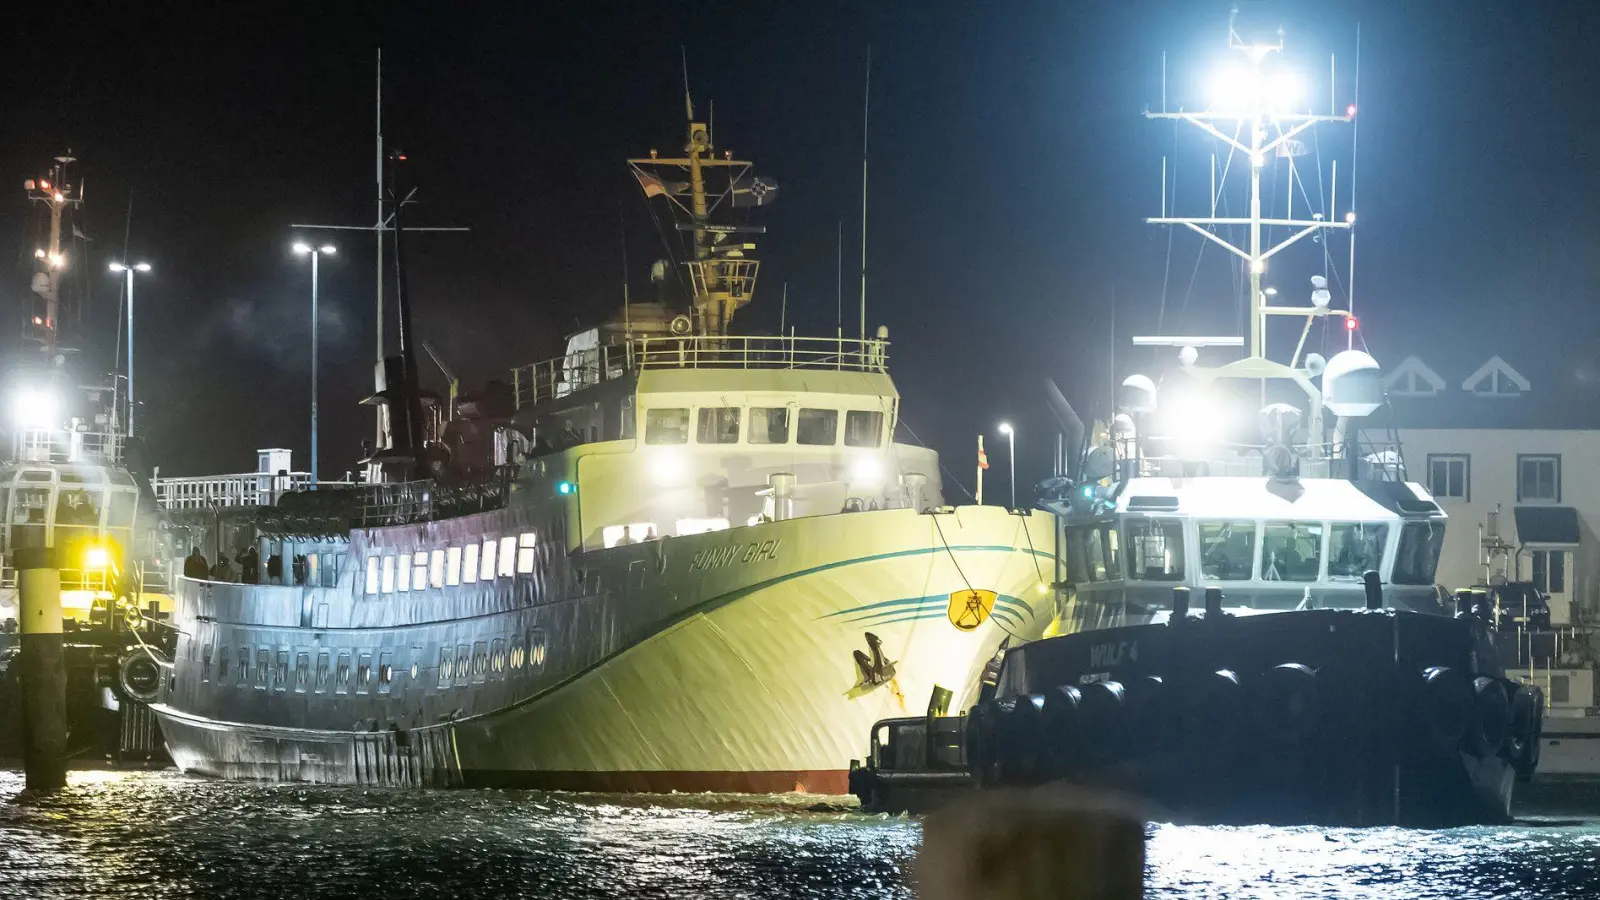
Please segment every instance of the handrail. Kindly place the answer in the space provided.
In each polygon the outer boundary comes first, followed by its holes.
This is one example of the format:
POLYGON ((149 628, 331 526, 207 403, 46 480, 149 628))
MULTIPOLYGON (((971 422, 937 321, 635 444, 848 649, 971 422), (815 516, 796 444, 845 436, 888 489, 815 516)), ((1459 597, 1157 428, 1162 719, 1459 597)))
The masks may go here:
POLYGON ((354 486, 357 482, 339 481, 312 482, 310 472, 290 472, 275 474, 260 472, 249 472, 207 476, 192 476, 152 479, 151 485, 159 505, 165 510, 189 510, 215 507, 262 506, 273 504, 286 493, 305 490, 313 486, 322 489, 354 486))
POLYGON ((704 336, 646 336, 626 342, 573 351, 560 357, 512 369, 512 376, 517 408, 560 397, 644 369, 705 369, 824 370, 860 372, 887 372, 888 340, 833 337, 762 336, 704 336))

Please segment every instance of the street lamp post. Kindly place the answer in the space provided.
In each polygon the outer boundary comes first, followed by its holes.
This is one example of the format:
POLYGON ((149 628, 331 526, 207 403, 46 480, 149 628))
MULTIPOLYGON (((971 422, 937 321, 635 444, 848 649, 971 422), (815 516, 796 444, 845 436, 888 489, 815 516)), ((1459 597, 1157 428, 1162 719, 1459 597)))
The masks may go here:
POLYGON ((127 410, 126 435, 131 438, 134 434, 134 346, 133 333, 134 311, 134 273, 150 273, 152 266, 147 262, 128 264, 113 261, 109 267, 111 272, 125 274, 127 301, 126 317, 127 337, 127 366, 126 370, 127 388, 127 410))
POLYGON ((1013 511, 1016 507, 1015 456, 1015 437, 1013 427, 1007 422, 1001 422, 998 427, 999 431, 1008 438, 1009 474, 1011 502, 1010 507, 1013 511))
POLYGON ((319 480, 318 471, 318 313, 318 262, 321 255, 333 255, 337 250, 331 243, 314 248, 304 242, 294 244, 294 252, 299 255, 309 255, 311 263, 311 398, 310 421, 310 469, 311 481, 314 486, 319 480))

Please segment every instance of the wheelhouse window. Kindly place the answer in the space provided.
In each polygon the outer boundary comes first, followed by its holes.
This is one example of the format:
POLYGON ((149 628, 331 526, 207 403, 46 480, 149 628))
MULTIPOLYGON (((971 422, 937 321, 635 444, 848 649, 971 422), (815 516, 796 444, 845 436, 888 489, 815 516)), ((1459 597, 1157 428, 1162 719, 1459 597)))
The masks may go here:
POLYGON ((1391 579, 1391 583, 1403 585, 1426 585, 1433 584, 1444 537, 1444 525, 1428 522, 1412 522, 1402 527, 1396 559, 1391 579))
POLYGON ((1552 455, 1518 455, 1517 502, 1560 502, 1560 457, 1552 455))
POLYGON ((837 443, 838 421, 838 411, 830 409, 815 409, 801 408, 798 413, 797 434, 797 443, 804 445, 833 445, 837 443))
POLYGON ((1128 576, 1132 581, 1181 581, 1184 576, 1184 543, 1182 521, 1174 519, 1128 520, 1124 528, 1124 539, 1131 553, 1128 576))
POLYGON ((1199 534, 1202 557, 1202 574, 1207 579, 1219 581, 1236 581, 1249 580, 1252 576, 1256 534, 1255 522, 1199 522, 1199 534))
POLYGON ((789 439, 789 409, 785 407, 754 407, 749 410, 748 443, 765 445, 778 444, 787 444, 789 439))
POLYGON ((1429 491, 1435 498, 1451 498, 1470 499, 1470 459, 1467 455, 1447 454, 1430 454, 1427 458, 1429 478, 1429 491))
POLYGON ((702 444, 734 444, 738 442, 741 410, 737 407, 720 407, 716 408, 700 408, 697 413, 697 427, 696 442, 702 444))
POLYGON ((1120 555, 1120 541, 1117 531, 1110 522, 1078 528, 1075 542, 1082 562, 1077 580, 1095 583, 1121 578, 1120 555))
POLYGON ((1388 525, 1380 523, 1334 523, 1331 530, 1329 576, 1335 579, 1359 579, 1368 571, 1381 571, 1383 553, 1387 543, 1388 525))
POLYGON ((670 408, 666 409, 650 409, 646 411, 645 443, 653 445, 666 444, 683 444, 688 442, 689 409, 681 408, 670 408))
POLYGON ((1268 523, 1264 528, 1261 570, 1261 579, 1269 581, 1310 582, 1319 578, 1324 527, 1319 523, 1268 523))
POLYGON ((881 411, 851 410, 846 413, 845 435, 844 442, 846 446, 857 447, 878 447, 882 441, 884 415, 881 411))

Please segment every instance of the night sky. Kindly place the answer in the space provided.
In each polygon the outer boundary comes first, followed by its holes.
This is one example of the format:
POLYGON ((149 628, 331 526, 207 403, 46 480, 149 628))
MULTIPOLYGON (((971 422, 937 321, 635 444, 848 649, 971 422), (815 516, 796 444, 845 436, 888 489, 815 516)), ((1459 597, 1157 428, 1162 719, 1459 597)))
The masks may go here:
MULTIPOLYGON (((88 183, 85 322, 106 368, 120 284, 104 267, 121 253, 131 190, 130 257, 156 266, 137 286, 136 381, 152 457, 166 475, 248 470, 256 447, 291 446, 304 467, 309 387, 309 271, 289 250, 293 221, 369 224, 373 216, 373 55, 384 47, 387 139, 407 152, 420 190, 409 223, 471 226, 471 234, 420 236, 407 243, 418 334, 431 339, 470 386, 560 351, 563 335, 612 313, 621 302, 623 229, 634 297, 648 294, 647 270, 661 248, 625 158, 683 144, 681 45, 699 110, 715 105, 715 139, 783 185, 759 244, 763 285, 736 330, 776 330, 782 283, 801 334, 834 331, 837 226, 845 227, 845 322, 857 321, 862 80, 867 44, 873 47, 868 326, 888 325, 905 422, 970 487, 973 437, 1006 417, 1016 420, 1024 485, 1047 473, 1054 428, 1042 402, 1041 377, 1053 376, 1081 409, 1103 408, 1109 391, 1113 295, 1118 376, 1151 363, 1128 348, 1135 333, 1232 330, 1238 304, 1227 266, 1213 249, 1195 266, 1199 241, 1140 223, 1159 212, 1161 156, 1177 168, 1180 199, 1204 194, 1210 144, 1139 116, 1161 102, 1161 53, 1168 52, 1170 105, 1195 96, 1208 64, 1224 54, 1227 2, 724 4, 219 4, 216 9, 83 3, 36 29, 14 13, 9 26, 0 166, 14 184, 0 221, 6 330, 18 321, 41 216, 25 202, 20 182, 70 146, 88 183)), ((1600 175, 1589 159, 1599 132, 1600 10, 1581 4, 1411 2, 1375 4, 1242 3, 1241 28, 1267 37, 1279 23, 1317 98, 1328 97, 1328 52, 1339 54, 1339 104, 1352 100, 1355 23, 1361 26, 1356 300, 1364 338, 1391 366, 1407 353, 1546 359, 1592 375, 1600 282, 1600 175)), ((346 232, 323 270, 323 476, 339 473, 358 456, 371 414, 354 403, 369 389, 373 346, 372 235, 346 232)), ((1268 281, 1301 298, 1323 250, 1307 242, 1272 268, 1268 281)), ((1340 159, 1340 214, 1348 206, 1349 130, 1323 130, 1322 171, 1340 159)), ((1346 278, 1348 246, 1337 237, 1327 246, 1346 278)))

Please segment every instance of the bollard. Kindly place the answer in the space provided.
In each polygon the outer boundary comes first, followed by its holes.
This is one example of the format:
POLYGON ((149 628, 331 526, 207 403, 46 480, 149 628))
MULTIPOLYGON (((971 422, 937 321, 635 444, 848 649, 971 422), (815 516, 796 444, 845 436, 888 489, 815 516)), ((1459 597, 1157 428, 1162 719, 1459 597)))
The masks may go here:
POLYGON ((1218 586, 1206 587, 1204 596, 1205 612, 1207 618, 1216 618, 1222 615, 1223 592, 1218 586))
POLYGON ((1183 586, 1173 588, 1173 600, 1172 611, 1169 621, 1175 624, 1183 622, 1188 616, 1190 601, 1190 588, 1183 586))
POLYGON ((14 553, 20 604, 22 717, 26 789, 50 792, 65 786, 67 732, 60 576, 54 548, 17 548, 14 553))
POLYGON ((1374 570, 1368 570, 1363 575, 1363 582, 1365 598, 1365 608, 1369 610, 1383 609, 1383 596, 1379 573, 1374 570))
POLYGON ((1464 617, 1473 614, 1473 592, 1469 589, 1464 588, 1456 590, 1455 597, 1455 609, 1457 617, 1464 617))

